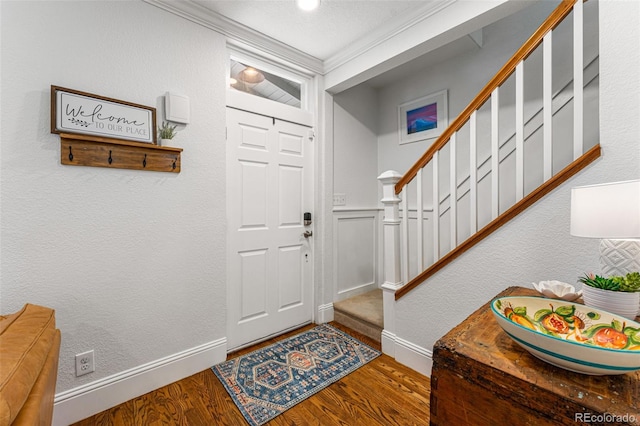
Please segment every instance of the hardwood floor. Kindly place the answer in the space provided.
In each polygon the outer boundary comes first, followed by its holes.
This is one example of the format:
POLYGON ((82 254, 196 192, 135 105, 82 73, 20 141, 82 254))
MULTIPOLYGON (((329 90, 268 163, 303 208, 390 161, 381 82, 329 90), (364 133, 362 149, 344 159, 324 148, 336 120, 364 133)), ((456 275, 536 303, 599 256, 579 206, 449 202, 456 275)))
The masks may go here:
MULTIPOLYGON (((270 421, 267 425, 364 425, 427 425, 429 421, 429 405, 430 383, 428 378, 398 363, 390 357, 384 354, 340 380, 312 396, 270 421)), ((115 425, 142 425, 146 426, 167 425, 195 426, 206 425, 242 425, 247 423, 230 397, 210 368, 199 373, 146 394, 76 423, 74 426, 115 425)), ((247 353, 314 326, 310 325, 229 355, 229 357, 247 353)), ((379 350, 380 344, 367 337, 336 323, 330 324, 338 328, 379 350)))

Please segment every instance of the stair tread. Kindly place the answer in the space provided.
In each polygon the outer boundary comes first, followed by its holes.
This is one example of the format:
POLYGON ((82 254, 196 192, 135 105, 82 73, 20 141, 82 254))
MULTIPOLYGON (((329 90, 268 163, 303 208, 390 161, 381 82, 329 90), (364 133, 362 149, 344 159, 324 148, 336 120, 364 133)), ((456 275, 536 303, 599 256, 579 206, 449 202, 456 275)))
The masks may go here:
POLYGON ((382 329, 384 327, 383 316, 382 290, 378 289, 338 302, 334 302, 334 310, 353 317, 382 329))

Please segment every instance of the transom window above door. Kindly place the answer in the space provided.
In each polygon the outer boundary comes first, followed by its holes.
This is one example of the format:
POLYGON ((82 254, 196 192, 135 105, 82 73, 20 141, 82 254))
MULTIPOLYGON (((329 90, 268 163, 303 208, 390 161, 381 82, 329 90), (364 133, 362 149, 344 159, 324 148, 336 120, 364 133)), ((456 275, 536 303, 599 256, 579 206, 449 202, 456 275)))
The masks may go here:
POLYGON ((301 109, 302 87, 301 83, 294 81, 290 79, 267 72, 262 69, 252 66, 231 58, 230 61, 230 87, 233 89, 295 107, 301 109))

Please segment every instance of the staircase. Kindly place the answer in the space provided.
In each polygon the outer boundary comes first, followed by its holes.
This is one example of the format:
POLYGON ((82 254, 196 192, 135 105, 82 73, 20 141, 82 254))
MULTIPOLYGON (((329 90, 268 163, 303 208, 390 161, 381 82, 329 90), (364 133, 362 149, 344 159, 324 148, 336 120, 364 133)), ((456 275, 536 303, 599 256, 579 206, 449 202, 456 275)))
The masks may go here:
MULTIPOLYGON (((584 108, 597 102, 585 101, 585 85, 597 79, 597 52, 585 58, 583 0, 563 0, 547 19, 446 129, 405 175, 390 170, 379 177, 383 187, 384 216, 383 220, 384 262, 382 349, 393 347, 396 302, 454 260, 601 156, 597 137, 585 138, 584 108), (570 60, 567 75, 561 75, 553 61, 553 49, 562 36, 557 27, 569 16, 572 20, 570 39, 574 55, 564 55, 559 61, 570 60), (525 85, 538 78, 542 82, 540 106, 531 108, 531 99, 525 98, 525 85), (557 137, 558 128, 569 128, 569 136, 557 137), (541 65, 531 66, 531 62, 525 63, 535 56, 541 65), (490 129, 481 129, 479 122, 490 122, 490 129), (460 166, 460 158, 467 158, 467 166, 460 166), (563 89, 554 93, 554 87, 563 89)), ((336 322, 352 320, 367 324, 361 317, 341 309, 340 305, 357 306, 359 299, 334 304, 336 322)))
POLYGON ((584 5, 582 0, 563 0, 536 31, 441 134, 435 142, 404 176, 390 170, 378 178, 383 184, 385 285, 394 289, 396 300, 400 298, 578 172, 600 156, 600 146, 594 141, 585 141, 585 68, 592 60, 585 60, 584 31, 584 5), (573 55, 565 55, 560 59, 569 61, 569 67, 558 67, 553 62, 553 49, 560 36, 558 27, 567 17, 571 17, 573 55), (572 113, 561 121, 553 118, 557 110, 555 98, 568 98, 552 91, 559 81, 568 82, 570 102, 572 113), (540 108, 531 108, 532 100, 525 97, 525 86, 538 79, 542 82, 540 108), (505 128, 512 129, 513 149, 504 149, 507 144, 500 139, 505 128), (534 126, 537 137, 529 143, 530 132, 526 126, 537 116, 542 124, 534 126), (554 138, 556 127, 565 126, 567 121, 571 137, 554 138), (513 103, 504 101, 504 95, 514 88, 513 103), (490 122, 490 129, 481 132, 479 121, 490 122), (541 58, 541 65, 531 66, 529 60, 533 57, 541 58), (557 69, 568 69, 568 75, 560 75, 557 69), (468 164, 460 166, 460 159, 467 157, 468 164), (564 158, 557 158, 559 153, 566 153, 564 158))
MULTIPOLYGON (((586 131, 590 123, 585 123, 585 111, 598 106, 598 99, 589 99, 588 84, 598 81, 598 53, 589 51, 584 33, 598 27, 585 20, 585 3, 581 0, 563 0, 535 32, 440 135, 436 141, 404 175, 389 170, 379 177, 383 190, 383 256, 384 282, 382 286, 384 324, 381 338, 383 353, 393 353, 395 344, 396 302, 418 286, 428 284, 428 279, 444 267, 593 162, 601 155, 597 133, 586 131), (530 95, 531 81, 540 81, 540 89, 533 103, 530 95), (566 18, 570 25, 561 25, 566 18)), ((357 305, 357 299, 333 304, 337 323, 352 320, 355 315, 342 309, 339 304, 357 305)), ((597 17, 597 9, 587 9, 587 17, 597 17)), ((365 322, 360 314, 354 321, 365 322)), ((597 2, 589 2, 588 7, 597 6, 597 2)))

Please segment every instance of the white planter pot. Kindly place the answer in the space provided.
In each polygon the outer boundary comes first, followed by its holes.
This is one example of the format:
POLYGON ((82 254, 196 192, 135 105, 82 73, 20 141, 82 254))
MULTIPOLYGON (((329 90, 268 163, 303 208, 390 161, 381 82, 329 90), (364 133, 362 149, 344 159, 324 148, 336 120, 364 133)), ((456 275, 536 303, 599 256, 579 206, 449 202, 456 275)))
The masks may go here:
POLYGON ((640 313, 640 292, 621 292, 599 289, 584 284, 582 288, 583 293, 583 297, 585 305, 606 311, 634 320, 636 316, 640 313))

